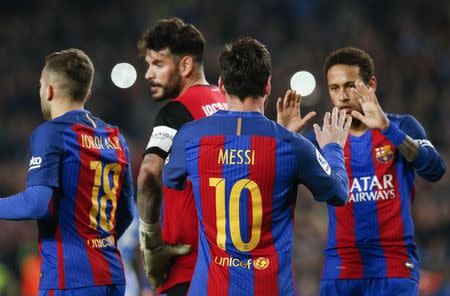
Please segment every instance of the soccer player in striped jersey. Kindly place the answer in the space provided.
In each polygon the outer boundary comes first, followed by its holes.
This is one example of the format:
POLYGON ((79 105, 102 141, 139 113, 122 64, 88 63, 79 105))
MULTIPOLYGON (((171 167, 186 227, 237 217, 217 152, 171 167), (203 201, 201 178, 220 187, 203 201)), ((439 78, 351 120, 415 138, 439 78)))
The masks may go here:
POLYGON ((124 295, 125 285, 124 272, 120 253, 117 247, 117 241, 132 221, 133 191, 129 152, 125 141, 118 129, 91 115, 84 107, 85 102, 90 95, 94 68, 88 56, 79 49, 68 49, 48 55, 41 75, 40 84, 41 107, 44 118, 48 121, 36 128, 31 136, 31 158, 25 191, 0 200, 0 219, 17 220, 37 220, 39 231, 39 247, 42 258, 39 295, 45 296, 84 295, 124 295))
POLYGON ((349 178, 350 192, 347 204, 341 208, 328 207, 329 217, 329 229, 321 288, 321 296, 344 295, 374 295, 379 296, 402 295, 409 296, 418 294, 419 266, 414 239, 414 228, 411 213, 414 196, 415 173, 431 182, 437 182, 445 173, 445 164, 437 151, 428 139, 422 126, 412 115, 400 115, 388 114, 383 111, 375 95, 377 81, 374 75, 373 61, 367 53, 357 48, 342 48, 330 53, 325 64, 329 92, 333 105, 353 117, 350 133, 344 148, 345 160, 349 178))
MULTIPOLYGON (((252 38, 241 38, 225 46, 220 56, 220 73, 219 88, 227 96, 229 111, 220 111, 209 117, 184 125, 176 134, 172 149, 163 171, 163 181, 166 186, 177 189, 182 189, 188 177, 191 181, 199 220, 199 246, 197 262, 188 295, 295 295, 292 259, 293 231, 293 214, 298 184, 303 183, 310 189, 317 201, 324 201, 332 205, 343 205, 347 199, 348 189, 348 178, 345 171, 342 146, 345 141, 352 120, 342 112, 339 116, 336 107, 331 117, 327 115, 322 131, 317 125, 317 136, 321 144, 323 157, 311 142, 268 119, 263 115, 265 102, 271 91, 271 57, 264 45, 252 38)), ((299 96, 294 91, 287 94, 289 100, 299 100, 299 96)))
POLYGON ((151 87, 152 98, 157 101, 170 100, 157 114, 138 177, 138 192, 137 196, 140 218, 140 243, 144 258, 144 264, 149 280, 158 293, 165 293, 169 296, 186 295, 194 269, 197 255, 198 225, 192 191, 189 183, 183 191, 177 191, 161 186, 161 173, 164 162, 171 148, 174 135, 183 124, 212 114, 217 110, 226 109, 226 100, 217 87, 208 83, 205 77, 203 67, 203 56, 205 41, 200 31, 191 24, 187 24, 178 18, 160 20, 145 33, 139 43, 139 48, 148 66, 145 76, 151 87), (160 209, 162 202, 163 210, 161 222, 159 216, 152 219, 152 211, 160 209), (151 229, 159 229, 159 223, 162 223, 162 233, 155 233, 151 229), (166 256, 154 256, 156 252, 166 256), (162 190, 163 196, 159 195, 162 190))

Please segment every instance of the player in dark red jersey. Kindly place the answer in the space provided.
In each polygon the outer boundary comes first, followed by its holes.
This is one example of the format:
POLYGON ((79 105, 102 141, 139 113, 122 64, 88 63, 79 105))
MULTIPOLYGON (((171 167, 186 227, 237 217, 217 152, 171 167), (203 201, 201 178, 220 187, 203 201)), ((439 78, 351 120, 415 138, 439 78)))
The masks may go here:
POLYGON ((377 83, 372 59, 366 52, 355 48, 342 48, 331 53, 326 60, 325 69, 327 77, 329 94, 335 107, 344 110, 354 118, 344 150, 347 169, 349 177, 350 193, 346 206, 339 208, 329 207, 329 230, 321 288, 321 295, 327 296, 340 295, 402 295, 409 296, 418 294, 419 269, 413 236, 414 232, 411 210, 414 197, 415 173, 432 182, 438 181, 445 173, 445 164, 439 154, 428 139, 423 128, 415 118, 409 115, 396 115, 384 113, 375 95, 377 83))
POLYGON ((186 295, 194 268, 197 255, 198 225, 192 190, 189 184, 183 192, 161 187, 161 173, 164 162, 171 148, 173 139, 178 129, 187 122, 210 115, 219 110, 226 109, 226 100, 217 87, 207 83, 203 69, 203 57, 205 42, 201 33, 192 24, 186 24, 178 18, 160 20, 144 34, 139 43, 139 48, 149 67, 144 77, 149 81, 153 99, 159 101, 171 99, 157 114, 138 178, 138 203, 140 218, 140 237, 147 274, 154 287, 159 287, 158 292, 164 292, 170 295, 186 295), (162 200, 159 194, 163 190, 163 212, 160 223, 159 218, 153 219, 151 214, 160 210, 162 200), (158 228, 162 222, 162 234, 153 230, 158 228), (173 260, 169 259, 176 255, 183 255, 173 260), (171 247, 165 244, 183 244, 171 247), (186 255, 190 250, 187 245, 192 246, 192 252, 186 255), (154 256, 162 253, 167 256, 154 256))
POLYGON ((31 137, 31 159, 28 172, 26 190, 14 196, 0 199, 0 219, 21 220, 33 219, 38 221, 39 235, 39 245, 42 261, 41 267, 39 295, 46 296, 125 295, 125 277, 120 253, 117 247, 117 241, 132 221, 133 206, 133 190, 129 152, 125 141, 118 129, 91 115, 84 107, 85 102, 90 95, 94 67, 88 56, 79 49, 68 49, 48 55, 40 80, 40 93, 42 113, 47 121, 35 129, 31 137))
MULTIPOLYGON (((256 40, 249 38, 240 38, 225 46, 220 56, 220 89, 227 96, 229 111, 219 111, 213 115, 184 125, 175 136, 172 150, 163 172, 164 184, 177 189, 183 188, 187 176, 191 180, 199 219, 199 248, 197 262, 188 295, 295 295, 295 286, 292 272, 293 214, 298 184, 302 183, 310 189, 317 201, 324 201, 333 205, 343 205, 348 197, 348 178, 346 174, 342 148, 352 119, 335 108, 331 117, 325 117, 323 129, 317 129, 317 134, 323 153, 323 157, 309 140, 282 127, 264 116, 264 104, 271 91, 271 59, 266 47, 256 40)), ((299 98, 294 92, 291 96, 299 98)))

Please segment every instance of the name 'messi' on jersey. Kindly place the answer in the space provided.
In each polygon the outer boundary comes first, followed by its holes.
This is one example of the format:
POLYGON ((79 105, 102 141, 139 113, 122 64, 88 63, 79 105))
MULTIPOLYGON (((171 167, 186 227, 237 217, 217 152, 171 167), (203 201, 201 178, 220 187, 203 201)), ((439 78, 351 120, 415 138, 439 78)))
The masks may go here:
POLYGON ((389 174, 385 174, 379 177, 377 175, 358 177, 350 178, 350 183, 349 198, 347 202, 367 202, 381 200, 387 200, 394 199, 396 196, 393 179, 393 175, 389 174))

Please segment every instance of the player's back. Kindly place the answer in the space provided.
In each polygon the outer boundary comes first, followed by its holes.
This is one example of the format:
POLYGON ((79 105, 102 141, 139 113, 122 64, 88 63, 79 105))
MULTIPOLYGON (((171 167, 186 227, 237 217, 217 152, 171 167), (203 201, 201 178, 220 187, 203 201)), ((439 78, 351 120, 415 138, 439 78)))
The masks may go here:
POLYGON ((294 151, 301 141, 298 137, 256 112, 231 112, 219 111, 211 117, 189 124, 184 132, 193 135, 186 147, 186 168, 192 183, 199 220, 200 244, 196 268, 189 292, 190 295, 292 295, 295 290, 292 273, 293 208, 297 191, 297 159, 294 151))
MULTIPOLYGON (((51 219, 39 221, 39 246, 42 254, 41 289, 60 289, 125 283, 120 254, 116 246, 117 235, 116 218, 118 204, 123 198, 123 190, 132 190, 122 187, 131 185, 124 180, 129 162, 128 148, 117 128, 106 124, 83 110, 67 112, 62 116, 41 125, 35 132, 35 136, 45 134, 49 142, 41 144, 60 156, 53 158, 59 162, 59 176, 52 176, 53 184, 49 184, 55 188, 51 206, 51 219)), ((42 167, 51 166, 52 157, 42 160, 42 167)), ((28 183, 40 183, 34 176, 29 174, 28 183)))

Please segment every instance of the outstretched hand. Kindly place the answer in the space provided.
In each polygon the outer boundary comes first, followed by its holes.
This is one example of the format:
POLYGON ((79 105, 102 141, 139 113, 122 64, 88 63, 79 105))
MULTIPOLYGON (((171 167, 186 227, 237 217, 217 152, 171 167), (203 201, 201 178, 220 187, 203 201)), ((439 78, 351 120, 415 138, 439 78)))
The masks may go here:
POLYGON ((331 116, 329 112, 325 112, 324 118, 324 122, 321 130, 318 124, 314 124, 313 126, 317 141, 321 149, 325 146, 330 143, 336 143, 343 147, 344 147, 348 134, 352 120, 352 116, 347 116, 345 110, 341 110, 340 115, 338 109, 338 108, 334 107, 331 116))
POLYGON ((301 113, 301 102, 302 98, 301 95, 292 90, 288 90, 283 98, 279 97, 277 101, 277 122, 285 127, 291 131, 295 132, 299 132, 306 124, 310 119, 316 115, 316 112, 310 112, 302 118, 301 113))
POLYGON ((383 111, 380 105, 374 92, 373 88, 366 86, 362 81, 357 81, 355 84, 355 88, 352 88, 352 91, 356 96, 362 108, 363 114, 355 110, 353 110, 351 114, 354 118, 359 120, 363 123, 369 128, 375 128, 384 129, 389 126, 389 120, 383 111))

